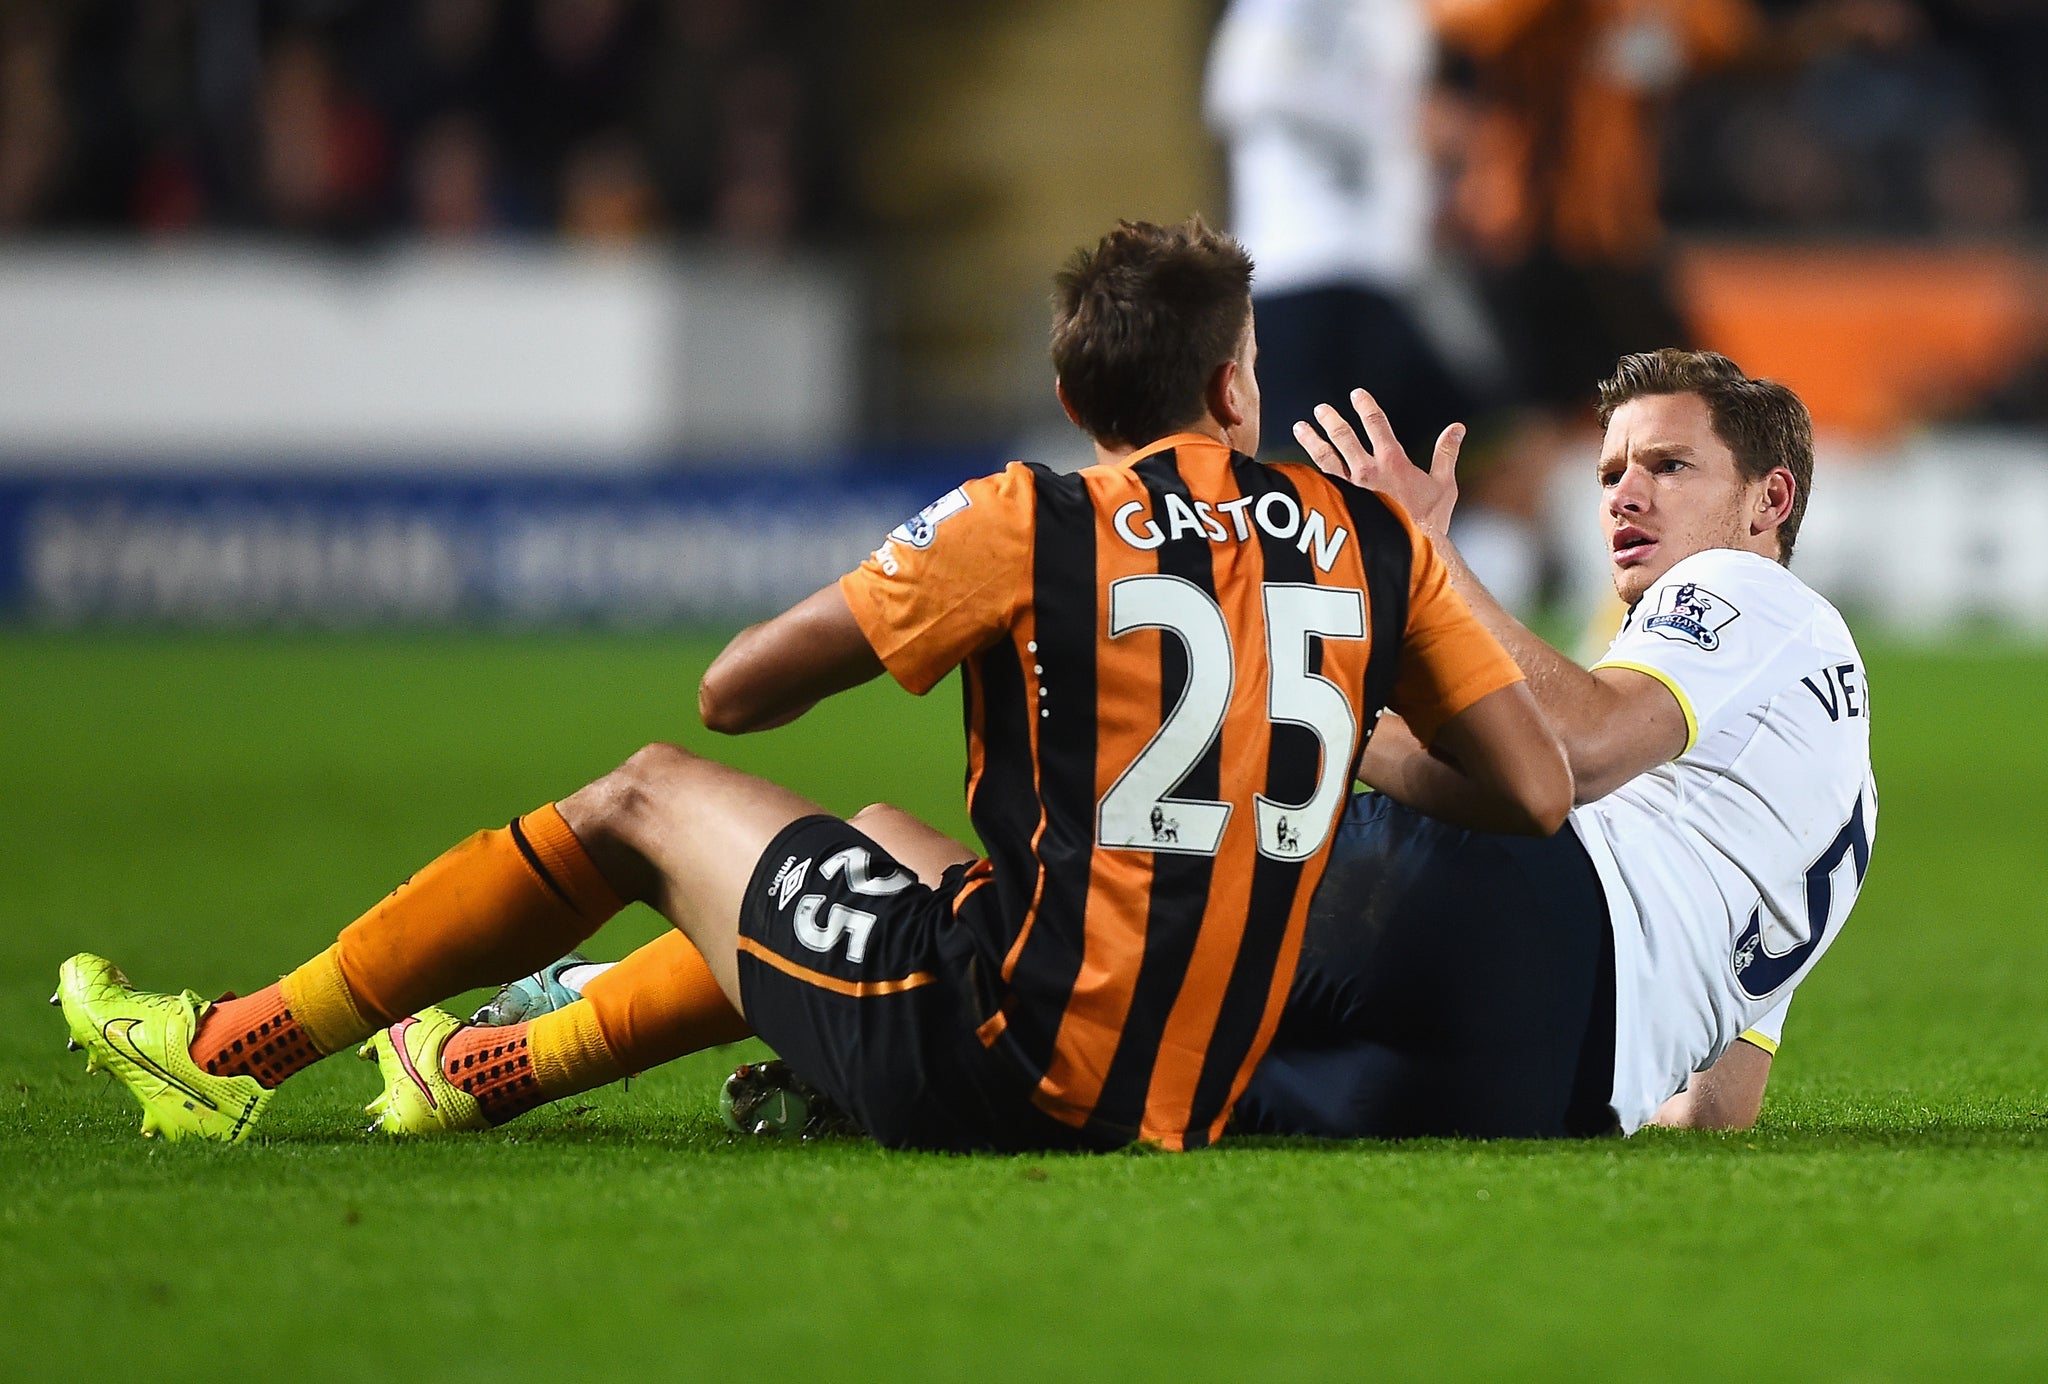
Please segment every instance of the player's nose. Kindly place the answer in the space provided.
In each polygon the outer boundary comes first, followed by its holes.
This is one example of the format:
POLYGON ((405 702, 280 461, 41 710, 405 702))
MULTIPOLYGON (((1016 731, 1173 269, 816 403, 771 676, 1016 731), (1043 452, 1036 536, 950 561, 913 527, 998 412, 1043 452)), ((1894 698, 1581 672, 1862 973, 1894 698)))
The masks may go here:
POLYGON ((1605 491, 1605 506, 1611 514, 1640 513, 1646 508, 1651 490, 1647 480, 1636 468, 1630 467, 1622 471, 1615 483, 1605 491))

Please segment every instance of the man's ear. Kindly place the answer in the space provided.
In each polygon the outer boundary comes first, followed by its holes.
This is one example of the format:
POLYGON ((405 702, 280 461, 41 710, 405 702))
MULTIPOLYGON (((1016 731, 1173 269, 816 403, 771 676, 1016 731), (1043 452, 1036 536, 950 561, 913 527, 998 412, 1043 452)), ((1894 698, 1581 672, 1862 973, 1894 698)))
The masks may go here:
POLYGON ((1204 402, 1210 416, 1227 429, 1237 429, 1245 423, 1246 417, 1236 398, 1235 384, 1239 365, 1235 359, 1221 363, 1212 373, 1204 390, 1204 402))
POLYGON ((1075 426, 1085 428, 1068 398, 1062 381, 1056 376, 1055 383, 1055 394, 1066 415, 1075 426))
POLYGON ((1765 476, 1752 513, 1751 526, 1754 535, 1776 530, 1789 520, 1796 495, 1796 482, 1788 468, 1778 467, 1765 476))

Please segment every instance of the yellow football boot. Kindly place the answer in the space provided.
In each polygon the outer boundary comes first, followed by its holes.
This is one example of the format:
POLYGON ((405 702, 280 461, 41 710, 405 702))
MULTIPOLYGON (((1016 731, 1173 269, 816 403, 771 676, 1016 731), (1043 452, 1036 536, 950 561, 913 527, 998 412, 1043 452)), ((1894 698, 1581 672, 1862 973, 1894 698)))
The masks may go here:
POLYGON ((142 1135, 174 1141, 188 1136, 231 1142, 242 1140, 259 1119, 272 1093, 251 1076, 222 1077, 209 1074, 192 1060, 189 1050, 201 1017, 213 1006, 189 990, 174 995, 137 991, 111 962, 90 954, 78 954, 62 964, 54 1003, 62 1007, 74 1047, 87 1051, 87 1071, 110 1071, 136 1098, 143 1109, 142 1135))
POLYGON ((427 1136, 490 1128, 475 1098, 446 1078, 440 1061, 448 1040, 465 1024, 454 1013, 431 1007, 376 1033, 358 1051, 361 1058, 378 1062, 385 1089, 365 1109, 373 1118, 370 1129, 396 1137, 427 1136))

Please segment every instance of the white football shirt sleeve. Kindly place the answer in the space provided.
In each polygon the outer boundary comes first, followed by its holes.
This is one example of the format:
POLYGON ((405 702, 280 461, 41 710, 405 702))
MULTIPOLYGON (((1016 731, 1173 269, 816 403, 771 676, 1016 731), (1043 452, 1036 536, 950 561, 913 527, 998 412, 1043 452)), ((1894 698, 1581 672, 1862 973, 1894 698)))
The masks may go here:
MULTIPOLYGON (((1688 723, 1687 753, 1702 739, 1752 711, 1760 699, 1786 681, 1785 659, 1807 659, 1814 604, 1794 577, 1776 562, 1757 554, 1729 549, 1715 549, 1695 554, 1674 565, 1637 603, 1624 627, 1595 668, 1625 668, 1646 674, 1664 684, 1677 699, 1688 723)), ((1794 679, 1808 669, 1791 670, 1794 679)))
POLYGON ((1792 999, 1792 993, 1788 990, 1775 1006, 1739 1035, 1741 1040, 1748 1042, 1772 1055, 1776 1054, 1780 1046, 1785 1018, 1792 999))

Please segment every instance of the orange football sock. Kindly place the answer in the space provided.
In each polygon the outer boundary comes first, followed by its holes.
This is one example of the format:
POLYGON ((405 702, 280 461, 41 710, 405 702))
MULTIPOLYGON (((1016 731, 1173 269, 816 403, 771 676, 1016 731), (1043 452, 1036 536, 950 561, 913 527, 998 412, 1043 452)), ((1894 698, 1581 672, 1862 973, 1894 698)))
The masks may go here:
POLYGON ((324 1055, 294 1014, 280 982, 247 997, 226 996, 213 1004, 201 1018, 190 1049, 194 1061, 211 1074, 225 1076, 250 1075, 270 1089, 324 1055))
MULTIPOLYGON (((518 1034, 519 1053, 465 1060, 464 1073, 527 1059, 538 1090, 537 1099, 501 1098, 484 1108, 494 1124, 541 1103, 588 1091, 695 1051, 749 1037, 751 1030, 726 999, 701 956, 682 933, 670 931, 590 980, 581 1000, 522 1025, 465 1031, 449 1044, 450 1053, 473 1032, 481 1037, 462 1049, 464 1058, 500 1045, 489 1036, 518 1034)), ((461 1076, 451 1067, 450 1077, 463 1085, 461 1076)))
MULTIPOLYGON (((347 1025, 339 1004, 299 1015, 321 1045, 330 1052, 406 1015, 472 987, 505 982, 534 971, 574 949, 624 906, 552 804, 496 830, 477 833, 433 861, 341 933, 333 956, 357 1021, 347 1025), (369 1027, 342 1039, 341 1027, 358 1028, 369 1027)), ((294 992, 297 973, 285 983, 294 992)))
POLYGON ((556 1097, 543 1092, 537 1077, 530 1036, 529 1022, 500 1027, 468 1026, 455 1031, 444 1047, 441 1062, 445 1077, 477 1100, 481 1114, 493 1125, 501 1124, 556 1097))
POLYGON ((683 933, 671 929, 588 982, 583 991, 608 1048, 620 1065, 621 1074, 644 1071, 688 1053, 750 1037, 751 1029, 725 996, 700 953, 683 933))
POLYGON ((192 1046, 195 1062, 222 1075, 249 1074, 271 1087, 323 1056, 359 1043, 380 1027, 463 990, 525 975, 571 951, 623 906, 552 804, 497 830, 476 833, 429 864, 342 932, 338 942, 272 986, 243 999, 225 998, 204 1015, 192 1046))
POLYGON ((581 1000, 532 1020, 527 1026, 535 1076, 546 1101, 554 1101, 606 1085, 639 1069, 623 1065, 606 1040, 591 1002, 581 1000))
POLYGON ((750 1036, 748 1027, 723 996, 702 957, 680 932, 669 932, 591 980, 581 1000, 525 1023, 500 1027, 469 1027, 456 1032, 443 1052, 443 1070, 450 1080, 475 1097, 486 1118, 499 1125, 540 1105, 602 1086, 694 1051, 750 1036))

